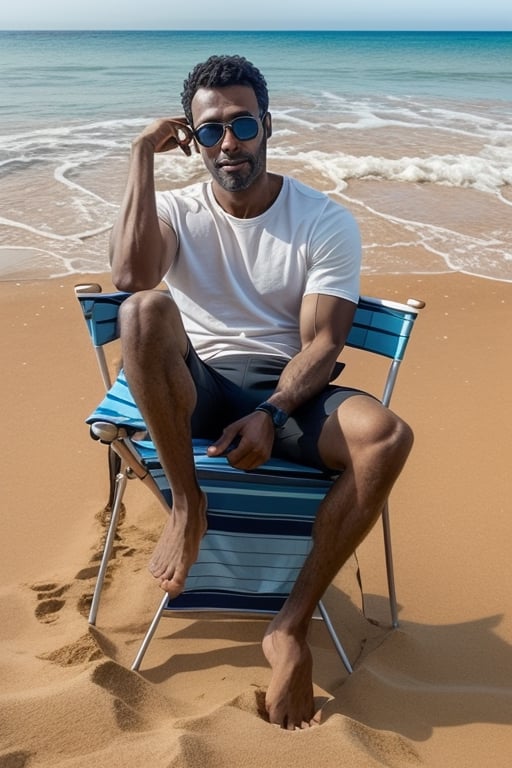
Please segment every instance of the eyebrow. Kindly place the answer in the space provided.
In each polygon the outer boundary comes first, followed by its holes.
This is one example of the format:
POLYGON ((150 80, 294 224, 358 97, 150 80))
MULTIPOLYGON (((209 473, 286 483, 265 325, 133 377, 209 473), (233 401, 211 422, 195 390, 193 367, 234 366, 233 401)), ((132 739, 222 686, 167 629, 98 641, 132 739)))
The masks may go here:
POLYGON ((202 125, 209 123, 219 123, 224 124, 230 122, 238 117, 242 117, 247 116, 253 117, 257 119, 260 117, 260 114, 254 115, 251 111, 247 110, 242 110, 235 113, 225 120, 222 120, 219 116, 219 118, 212 117, 210 118, 204 119, 196 125, 202 125))

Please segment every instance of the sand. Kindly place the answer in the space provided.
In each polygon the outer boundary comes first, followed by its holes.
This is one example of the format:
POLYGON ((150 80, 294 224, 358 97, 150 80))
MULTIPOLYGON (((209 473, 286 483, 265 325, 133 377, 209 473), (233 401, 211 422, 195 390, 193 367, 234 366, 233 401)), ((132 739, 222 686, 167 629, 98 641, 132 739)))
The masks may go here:
MULTIPOLYGON (((512 635, 510 531, 510 441, 512 416, 510 334, 512 284, 455 274, 364 277, 363 293, 401 300, 414 296, 426 300, 397 387, 393 407, 414 426, 416 447, 390 499, 401 627, 389 629, 380 526, 372 532, 359 551, 367 616, 363 615, 351 562, 326 596, 356 669, 348 678, 319 624, 312 629, 315 694, 324 711, 320 727, 290 734, 266 723, 257 706, 271 677, 259 647, 265 621, 164 619, 139 674, 128 669, 160 594, 145 566, 163 522, 163 513, 136 480, 127 487, 126 507, 95 629, 89 629, 86 618, 103 530, 101 516, 107 493, 105 449, 90 440, 84 420, 101 394, 102 386, 72 287, 80 278, 1 283, 3 447, 2 456, 2 523, 0 573, 0 768, 67 767, 238 768, 336 766, 427 766, 434 768, 506 768, 512 760, 512 635)), ((372 387, 373 369, 351 358, 346 375, 356 385, 372 387)))

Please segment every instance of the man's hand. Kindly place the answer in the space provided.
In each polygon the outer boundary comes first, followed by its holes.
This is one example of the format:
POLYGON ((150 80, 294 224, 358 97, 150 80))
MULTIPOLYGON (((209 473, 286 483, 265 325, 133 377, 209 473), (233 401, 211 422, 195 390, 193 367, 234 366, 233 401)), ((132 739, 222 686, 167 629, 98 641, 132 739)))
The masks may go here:
POLYGON ((157 120, 145 128, 134 141, 134 145, 140 142, 149 142, 152 146, 155 153, 165 152, 179 147, 187 156, 191 156, 191 146, 194 146, 196 152, 198 152, 198 148, 191 129, 185 117, 176 117, 174 118, 162 118, 157 120))
POLYGON ((263 464, 270 458, 274 439, 274 426, 268 414, 260 411, 256 411, 229 425, 225 428, 220 438, 208 448, 208 455, 212 457, 226 455, 230 464, 238 469, 249 470, 254 469, 263 464))

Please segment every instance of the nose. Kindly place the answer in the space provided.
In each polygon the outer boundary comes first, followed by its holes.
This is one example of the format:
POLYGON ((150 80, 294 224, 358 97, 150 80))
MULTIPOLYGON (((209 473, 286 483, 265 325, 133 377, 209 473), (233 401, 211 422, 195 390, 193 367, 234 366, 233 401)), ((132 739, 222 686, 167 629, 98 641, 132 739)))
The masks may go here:
POLYGON ((238 141, 235 136, 231 127, 229 126, 225 126, 224 133, 223 137, 221 141, 221 148, 225 151, 229 151, 238 146, 238 141))

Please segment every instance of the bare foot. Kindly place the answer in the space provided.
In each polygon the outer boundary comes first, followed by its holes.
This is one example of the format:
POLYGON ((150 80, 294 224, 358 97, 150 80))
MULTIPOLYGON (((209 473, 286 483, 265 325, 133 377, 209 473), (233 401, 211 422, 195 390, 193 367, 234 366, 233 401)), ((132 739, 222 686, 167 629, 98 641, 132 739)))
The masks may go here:
POLYGON ((206 511, 207 507, 207 498, 205 494, 201 494, 198 507, 191 515, 185 510, 173 509, 166 524, 156 547, 149 565, 149 569, 153 576, 159 580, 161 588, 174 598, 184 590, 187 575, 190 568, 197 559, 201 540, 207 529, 206 511))
POLYGON ((296 636, 274 626, 274 621, 269 627, 263 641, 263 651, 272 669, 272 678, 266 695, 265 704, 270 722, 289 730, 306 728, 319 722, 315 717, 312 680, 312 658, 310 649, 305 641, 300 641, 296 636))

